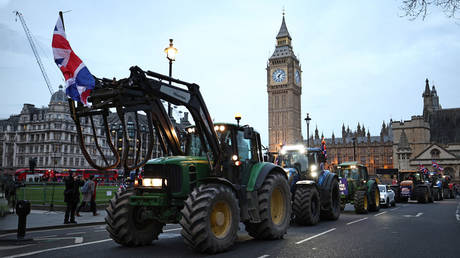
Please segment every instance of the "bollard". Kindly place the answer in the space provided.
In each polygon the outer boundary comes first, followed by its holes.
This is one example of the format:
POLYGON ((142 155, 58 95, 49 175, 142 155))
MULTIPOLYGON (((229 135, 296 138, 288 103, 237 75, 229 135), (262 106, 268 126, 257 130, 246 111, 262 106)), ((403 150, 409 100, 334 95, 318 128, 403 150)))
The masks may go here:
POLYGON ((26 231, 26 220, 27 216, 30 212, 31 208, 30 202, 26 200, 21 200, 17 202, 16 207, 16 213, 18 216, 18 222, 17 239, 24 239, 26 231))

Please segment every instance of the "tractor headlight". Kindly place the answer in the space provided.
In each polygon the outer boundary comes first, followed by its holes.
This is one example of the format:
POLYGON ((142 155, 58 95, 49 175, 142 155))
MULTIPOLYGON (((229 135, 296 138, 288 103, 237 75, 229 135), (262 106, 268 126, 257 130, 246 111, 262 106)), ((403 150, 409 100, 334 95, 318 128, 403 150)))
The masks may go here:
POLYGON ((312 171, 311 174, 312 177, 317 177, 318 175, 319 174, 315 171, 312 171))
POLYGON ((316 171, 318 167, 315 165, 311 165, 310 168, 311 171, 316 171))
POLYGON ((162 188, 163 184, 163 179, 166 186, 167 184, 167 179, 157 178, 144 178, 142 181, 142 186, 157 188, 162 188))

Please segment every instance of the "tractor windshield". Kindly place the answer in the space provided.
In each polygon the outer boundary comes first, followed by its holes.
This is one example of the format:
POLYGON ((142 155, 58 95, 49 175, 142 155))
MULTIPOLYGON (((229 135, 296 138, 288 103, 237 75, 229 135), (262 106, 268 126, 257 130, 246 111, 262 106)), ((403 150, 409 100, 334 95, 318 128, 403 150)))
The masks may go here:
POLYGON ((358 180, 359 178, 359 173, 358 168, 354 168, 347 167, 343 168, 339 168, 338 170, 338 173, 339 177, 343 178, 354 179, 358 180))
MULTIPOLYGON (((206 151, 202 143, 199 133, 195 132, 196 128, 192 127, 187 129, 187 134, 185 138, 185 155, 190 156, 206 156, 206 151)), ((225 142, 231 149, 232 142, 231 141, 231 130, 216 130, 217 135, 221 142, 225 142)), ((206 141, 206 146, 208 150, 209 153, 210 151, 209 146, 206 141)))
POLYGON ((302 154, 297 151, 291 151, 279 156, 280 157, 280 165, 285 168, 293 168, 297 167, 299 169, 303 172, 305 172, 308 167, 308 164, 313 163, 314 165, 314 160, 310 160, 312 159, 306 157, 305 154, 302 154))

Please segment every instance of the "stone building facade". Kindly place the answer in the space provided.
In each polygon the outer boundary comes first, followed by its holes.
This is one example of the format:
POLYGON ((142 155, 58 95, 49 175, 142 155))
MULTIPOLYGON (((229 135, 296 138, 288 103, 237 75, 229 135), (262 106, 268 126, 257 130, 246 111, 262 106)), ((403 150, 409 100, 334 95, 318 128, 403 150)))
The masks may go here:
MULTIPOLYGON (((381 129, 380 136, 371 136, 369 131, 366 132, 365 125, 362 126, 358 123, 356 130, 352 131, 348 126, 346 130, 344 124, 342 127, 342 137, 336 138, 333 132, 331 139, 325 137, 328 160, 327 164, 332 171, 339 163, 350 161, 356 161, 366 166, 368 169, 370 175, 375 175, 377 169, 389 169, 393 168, 393 138, 391 128, 391 122, 387 124, 384 122, 381 129)), ((316 128, 315 135, 310 137, 310 145, 316 147, 320 147, 323 135, 319 136, 318 128, 316 128)))
POLYGON ((288 144, 294 144, 302 141, 301 128, 301 95, 302 91, 301 74, 302 73, 300 63, 293 51, 293 48, 291 43, 292 39, 287 29, 284 16, 284 13, 281 26, 276 38, 276 44, 275 51, 269 59, 266 69, 267 73, 268 111, 269 145, 269 151, 274 152, 279 151, 281 145, 288 144))
POLYGON ((437 163, 444 168, 444 174, 449 175, 456 181, 460 183, 460 108, 443 109, 440 104, 436 89, 434 85, 430 88, 428 79, 425 80, 425 89, 422 95, 423 101, 423 115, 416 116, 412 116, 410 120, 402 121, 396 121, 392 123, 392 130, 394 135, 393 152, 393 157, 394 167, 400 169, 418 169, 421 164, 433 172, 432 165, 433 161, 437 163))

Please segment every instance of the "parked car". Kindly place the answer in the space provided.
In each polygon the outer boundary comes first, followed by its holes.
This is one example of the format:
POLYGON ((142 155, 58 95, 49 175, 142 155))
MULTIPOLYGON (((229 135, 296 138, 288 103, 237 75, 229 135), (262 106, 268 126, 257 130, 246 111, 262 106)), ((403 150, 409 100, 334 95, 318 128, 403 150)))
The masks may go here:
POLYGON ((396 206, 395 195, 394 191, 387 185, 378 185, 380 193, 380 204, 384 206, 385 207, 396 206))

